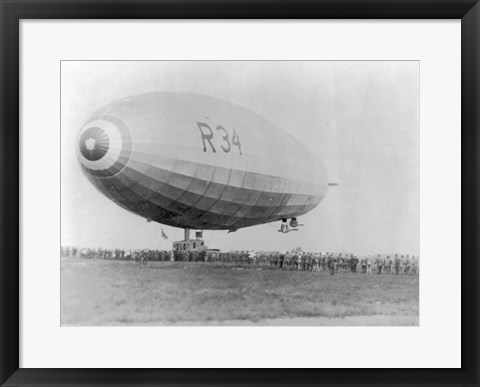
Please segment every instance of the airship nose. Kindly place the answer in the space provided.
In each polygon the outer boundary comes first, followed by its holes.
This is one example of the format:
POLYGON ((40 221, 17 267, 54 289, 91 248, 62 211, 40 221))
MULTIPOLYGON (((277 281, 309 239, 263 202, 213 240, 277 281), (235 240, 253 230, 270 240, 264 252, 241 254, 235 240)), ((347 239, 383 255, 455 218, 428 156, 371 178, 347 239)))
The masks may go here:
POLYGON ((107 153, 109 148, 110 140, 108 134, 102 129, 98 127, 91 127, 82 133, 79 141, 79 145, 80 151, 84 158, 90 161, 97 161, 104 157, 107 153))
POLYGON ((125 167, 129 160, 132 146, 131 136, 128 128, 122 120, 112 116, 103 116, 99 117, 95 117, 87 122, 80 130, 77 141, 77 156, 81 164, 85 171, 92 175, 102 177, 109 177, 114 175, 120 171, 125 167))

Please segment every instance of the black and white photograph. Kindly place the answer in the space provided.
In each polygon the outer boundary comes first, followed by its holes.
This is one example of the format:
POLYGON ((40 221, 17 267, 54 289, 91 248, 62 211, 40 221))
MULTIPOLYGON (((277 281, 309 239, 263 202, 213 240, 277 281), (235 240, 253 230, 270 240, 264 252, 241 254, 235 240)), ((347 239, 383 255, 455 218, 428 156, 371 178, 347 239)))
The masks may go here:
POLYGON ((60 67, 61 101, 61 205, 60 310, 62 326, 420 326, 420 61, 196 61, 115 61, 63 60, 60 67))

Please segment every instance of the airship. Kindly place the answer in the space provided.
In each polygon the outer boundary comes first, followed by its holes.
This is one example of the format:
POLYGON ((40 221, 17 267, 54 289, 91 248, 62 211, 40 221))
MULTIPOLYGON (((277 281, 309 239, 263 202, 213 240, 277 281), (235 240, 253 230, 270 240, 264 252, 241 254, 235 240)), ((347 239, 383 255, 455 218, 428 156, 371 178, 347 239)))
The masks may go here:
POLYGON ((99 191, 121 207, 150 221, 185 229, 235 231, 239 229, 281 220, 281 233, 290 231, 287 221, 294 230, 298 227, 297 218, 315 208, 326 195, 328 187, 327 174, 321 161, 312 151, 264 117, 238 105, 214 97, 180 92, 153 92, 117 100, 100 109, 90 116, 80 129, 76 144, 77 157, 84 174, 99 191))

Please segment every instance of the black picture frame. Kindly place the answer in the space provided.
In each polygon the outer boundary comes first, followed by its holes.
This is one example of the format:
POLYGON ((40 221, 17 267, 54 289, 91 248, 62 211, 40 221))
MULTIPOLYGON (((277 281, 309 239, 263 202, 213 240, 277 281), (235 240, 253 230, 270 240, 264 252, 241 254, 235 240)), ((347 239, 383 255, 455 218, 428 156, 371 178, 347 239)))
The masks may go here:
MULTIPOLYGON (((233 385, 237 386, 298 385, 399 385, 478 386, 480 382, 479 363, 479 297, 478 194, 480 79, 480 6, 477 0, 281 0, 232 0, 134 0, 64 1, 38 0, 28 1, 0 0, 1 24, 1 62, 0 195, 1 199, 0 268, 1 273, 0 298, 1 327, 0 332, 0 381, 3 386, 36 385, 87 385, 233 385), (462 252, 461 286, 462 303, 461 369, 284 369, 273 370, 263 369, 246 370, 236 369, 29 369, 19 368, 19 93, 19 20, 24 19, 166 19, 362 19, 461 19, 461 128, 462 252)), ((439 337, 437 352, 443 348, 439 337)))

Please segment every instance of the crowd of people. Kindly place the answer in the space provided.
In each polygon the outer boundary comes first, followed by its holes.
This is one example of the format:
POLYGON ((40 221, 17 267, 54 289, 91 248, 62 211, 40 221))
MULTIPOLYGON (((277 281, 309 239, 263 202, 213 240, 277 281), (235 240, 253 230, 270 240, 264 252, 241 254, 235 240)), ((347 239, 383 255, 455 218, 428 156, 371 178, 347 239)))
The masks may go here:
POLYGON ((132 250, 116 249, 61 247, 61 254, 65 257, 78 257, 88 259, 132 260, 145 266, 149 261, 172 262, 212 262, 230 264, 241 266, 251 266, 296 271, 328 271, 332 275, 338 272, 347 272, 369 274, 376 274, 417 275, 419 271, 419 257, 402 254, 370 254, 359 256, 352 254, 325 252, 306 252, 293 250, 289 252, 255 252, 251 250, 223 252, 214 250, 190 251, 173 251, 146 249, 138 249, 132 250))

